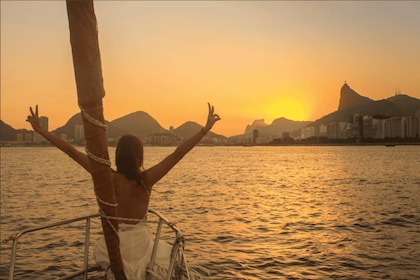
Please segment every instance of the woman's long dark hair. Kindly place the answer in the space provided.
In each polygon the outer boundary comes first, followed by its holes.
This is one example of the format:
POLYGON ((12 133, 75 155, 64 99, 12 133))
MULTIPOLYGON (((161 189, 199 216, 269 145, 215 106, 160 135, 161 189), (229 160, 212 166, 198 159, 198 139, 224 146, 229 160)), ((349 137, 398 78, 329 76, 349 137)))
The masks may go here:
POLYGON ((116 160, 117 172, 123 174, 127 179, 132 180, 136 180, 139 186, 144 186, 144 183, 142 179, 143 161, 143 145, 139 138, 133 135, 124 135, 119 139, 116 150, 116 154, 115 158, 116 160))

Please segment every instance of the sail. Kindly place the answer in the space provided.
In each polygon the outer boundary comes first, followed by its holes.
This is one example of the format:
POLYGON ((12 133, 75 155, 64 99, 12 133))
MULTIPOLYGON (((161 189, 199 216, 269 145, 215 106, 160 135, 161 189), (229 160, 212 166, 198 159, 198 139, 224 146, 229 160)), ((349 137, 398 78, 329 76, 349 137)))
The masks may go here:
POLYGON ((107 143, 105 119, 104 120, 102 100, 105 94, 104 91, 98 38, 97 23, 94 11, 93 0, 79 1, 66 0, 67 8, 75 78, 77 89, 78 103, 81 109, 83 119, 84 131, 86 142, 86 150, 89 157, 90 168, 98 203, 99 208, 102 215, 102 226, 110 259, 111 269, 114 275, 115 279, 126 279, 124 274, 122 260, 119 248, 119 241, 117 232, 118 226, 116 219, 111 219, 108 217, 117 217, 117 207, 112 178, 112 171, 110 167, 107 143))

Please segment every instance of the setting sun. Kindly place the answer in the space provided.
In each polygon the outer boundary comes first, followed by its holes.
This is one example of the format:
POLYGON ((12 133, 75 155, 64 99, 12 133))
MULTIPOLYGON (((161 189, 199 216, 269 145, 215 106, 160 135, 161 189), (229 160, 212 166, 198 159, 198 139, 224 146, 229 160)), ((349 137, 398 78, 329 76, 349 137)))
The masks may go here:
MULTIPOLYGON (((419 70, 418 2, 392 1, 379 2, 311 1, 164 1, 94 1, 95 11, 98 23, 99 41, 105 91, 104 110, 106 119, 111 121, 136 111, 146 111, 165 128, 177 127, 188 121, 202 123, 205 119, 207 101, 213 103, 223 120, 215 128, 215 133, 230 136, 241 134, 247 126, 255 120, 265 119, 267 123, 282 117, 296 121, 314 121, 337 110, 340 97, 340 88, 346 80, 362 95, 375 100, 385 99, 393 95, 396 88, 401 88, 403 93, 420 99, 419 70)), ((61 127, 75 114, 79 112, 69 38, 69 32, 65 1, 1 1, 1 120, 16 129, 29 128, 26 118, 28 107, 38 103, 48 118, 51 130, 61 127)))
POLYGON ((282 96, 277 99, 272 101, 273 102, 268 102, 265 112, 270 117, 274 119, 281 117, 284 117, 288 119, 296 121, 300 121, 307 120, 309 115, 305 106, 304 102, 293 96, 282 96))

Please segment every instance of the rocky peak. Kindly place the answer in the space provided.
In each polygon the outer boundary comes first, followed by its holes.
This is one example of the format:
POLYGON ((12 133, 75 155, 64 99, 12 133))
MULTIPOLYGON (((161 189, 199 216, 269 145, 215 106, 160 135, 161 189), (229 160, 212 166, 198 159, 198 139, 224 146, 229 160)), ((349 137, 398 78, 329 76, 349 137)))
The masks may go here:
POLYGON ((341 110, 357 106, 373 101, 373 100, 370 99, 366 97, 362 96, 352 89, 351 89, 349 85, 345 82, 340 91, 340 98, 338 110, 341 110))
POLYGON ((268 126, 268 124, 266 124, 264 119, 257 119, 259 120, 254 120, 251 126, 260 127, 268 126))

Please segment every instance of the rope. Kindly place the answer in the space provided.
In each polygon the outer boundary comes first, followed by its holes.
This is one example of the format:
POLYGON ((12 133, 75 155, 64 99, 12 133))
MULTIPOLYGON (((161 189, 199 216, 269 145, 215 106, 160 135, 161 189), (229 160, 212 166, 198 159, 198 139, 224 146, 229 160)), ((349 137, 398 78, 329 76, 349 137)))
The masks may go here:
POLYGON ((95 161, 100 163, 104 165, 111 166, 111 164, 110 160, 105 159, 97 156, 90 152, 87 147, 85 149, 88 156, 90 158, 95 161))
POLYGON ((115 204, 107 202, 103 200, 97 195, 95 194, 97 200, 101 203, 108 206, 113 207, 118 207, 118 203, 115 203, 115 204))
POLYGON ((87 120, 93 124, 104 129, 105 130, 107 130, 107 124, 95 119, 96 118, 91 117, 83 107, 79 106, 83 115, 85 118, 87 120))
MULTIPOLYGON (((100 210, 99 212, 100 216, 106 219, 113 220, 121 221, 126 222, 138 222, 136 223, 142 222, 152 224, 158 224, 159 222, 160 221, 155 221, 143 219, 132 218, 128 218, 112 216, 107 216, 104 212, 100 210)), ((166 223, 169 227, 173 227, 176 226, 176 223, 166 222, 166 223)))
POLYGON ((115 280, 115 277, 112 271, 110 266, 108 266, 105 273, 105 279, 108 280, 115 280))
POLYGON ((117 229, 114 226, 110 220, 110 219, 105 213, 102 209, 101 207, 99 210, 99 212, 100 216, 104 218, 110 227, 114 232, 118 238, 119 238, 117 229))
MULTIPOLYGON (((176 263, 173 271, 175 279, 181 279, 185 277, 190 280, 190 275, 187 267, 186 266, 186 261, 184 257, 184 238, 177 235, 176 242, 180 244, 178 251, 171 254, 172 256, 177 255, 174 257, 178 260, 176 263)), ((110 220, 116 220, 126 222, 151 222, 144 219, 125 218, 121 217, 109 216, 104 212, 100 204, 106 205, 112 207, 117 207, 119 203, 112 203, 105 201, 98 196, 95 191, 95 195, 99 205, 99 215, 103 218, 118 237, 118 232, 110 220)), ((105 130, 107 129, 107 125, 89 115, 84 108, 80 106, 80 108, 84 118, 91 123, 105 130)), ((168 271, 156 265, 152 267, 148 267, 147 272, 150 276, 158 278, 159 274, 164 275, 168 271)), ((90 152, 86 146, 86 152, 89 158, 97 162, 107 166, 111 166, 110 160, 99 157, 90 152)), ((106 272, 106 279, 114 280, 115 276, 109 266, 106 272)), ((150 192, 143 183, 143 187, 145 188, 148 195, 150 198, 150 192)), ((170 223, 173 227, 176 224, 170 223)))
MULTIPOLYGON (((95 190, 95 195, 99 205, 99 213, 102 218, 104 218, 109 226, 113 231, 116 235, 118 238, 118 232, 116 228, 114 226, 111 221, 111 219, 115 219, 115 217, 107 216, 104 211, 100 205, 101 204, 106 205, 112 207, 117 207, 119 203, 112 203, 105 201, 99 197, 95 190)), ((107 125, 89 115, 85 109, 81 106, 79 106, 82 114, 83 116, 86 120, 94 125, 99 127, 105 130, 107 130, 107 125)), ((109 159, 102 158, 97 156, 91 152, 89 151, 87 147, 85 147, 86 153, 89 158, 99 163, 110 167, 111 163, 109 159)), ((110 270, 110 274, 113 275, 112 271, 110 270)), ((91 110, 95 110, 99 108, 94 108, 91 110)))
MULTIPOLYGON (((91 123, 106 130, 107 129, 107 125, 89 115, 85 109, 81 106, 79 106, 82 113, 85 119, 91 123)), ((111 161, 107 159, 96 156, 96 155, 89 151, 87 147, 85 149, 87 154, 89 158, 95 161, 104 165, 111 166, 111 161)), ((98 196, 95 191, 95 193, 96 199, 101 203, 108 206, 113 207, 117 207, 119 203, 112 203, 105 201, 98 196)), ((101 208, 99 212, 104 219, 109 219, 109 216, 106 216, 101 208)), ((115 232, 117 232, 113 226, 111 225, 115 232)), ((96 108, 91 109, 94 110, 98 108, 96 108)))
MULTIPOLYGON (((91 123, 106 130, 107 129, 107 125, 89 115, 85 109, 81 106, 79 106, 82 113, 85 119, 91 123)), ((87 147, 85 149, 87 154, 89 158, 104 165, 111 166, 111 162, 107 159, 102 158, 95 155, 88 150, 87 147)), ((96 109, 95 107, 93 110, 96 109)))

